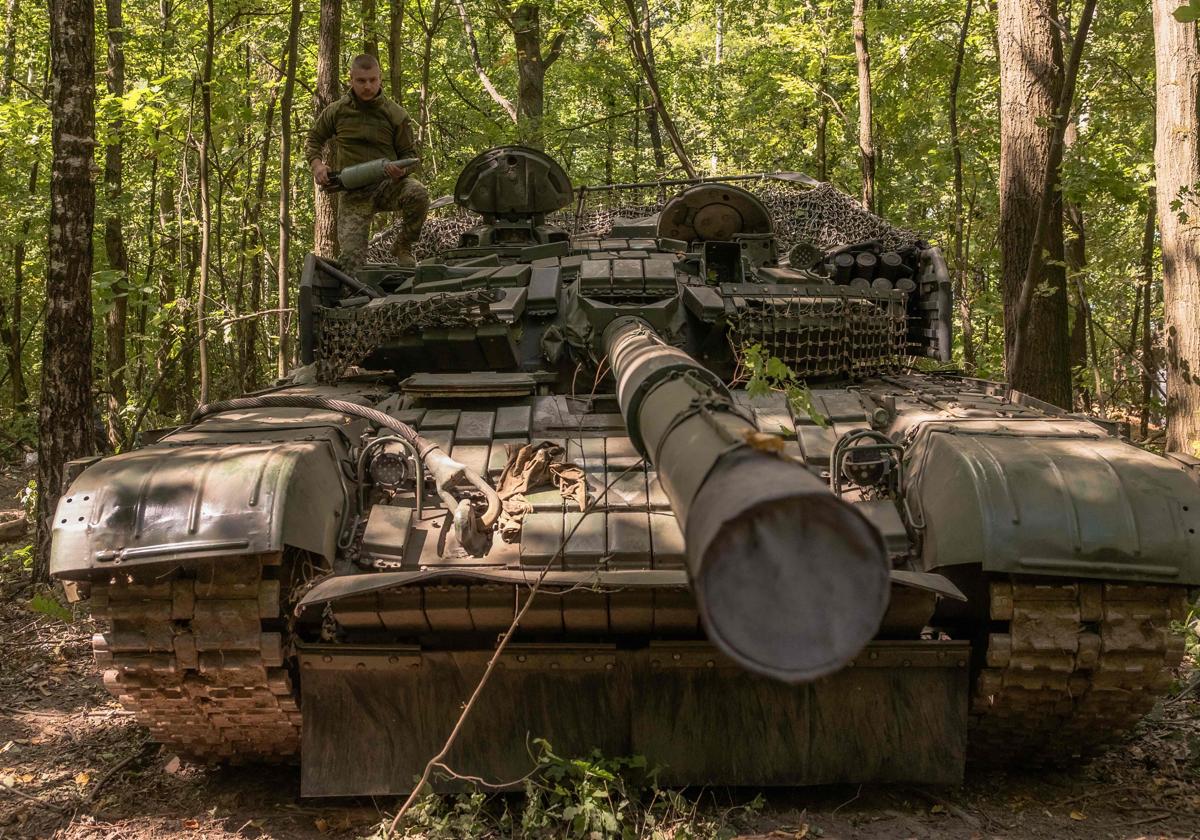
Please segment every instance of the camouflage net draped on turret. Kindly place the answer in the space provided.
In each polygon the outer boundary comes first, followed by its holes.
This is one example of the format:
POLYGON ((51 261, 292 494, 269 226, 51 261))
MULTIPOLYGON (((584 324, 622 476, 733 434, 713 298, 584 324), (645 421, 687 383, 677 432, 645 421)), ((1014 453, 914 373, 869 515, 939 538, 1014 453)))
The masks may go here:
POLYGON ((474 327, 493 319, 485 306, 494 300, 492 290, 481 289, 462 293, 432 295, 422 300, 392 301, 381 299, 365 306, 343 309, 321 309, 315 321, 317 376, 320 381, 334 381, 351 366, 359 364, 375 350, 408 334, 428 328, 474 327))
MULTIPOLYGON (((732 180, 728 182, 752 193, 765 205, 771 216, 780 254, 786 254, 798 244, 819 252, 867 240, 877 240, 885 250, 905 250, 922 242, 916 234, 897 227, 866 211, 852 198, 828 183, 812 185, 776 176, 732 180)), ((574 206, 547 216, 547 221, 561 226, 576 235, 602 239, 608 237, 617 219, 632 220, 644 218, 660 211, 668 199, 685 188, 686 184, 671 185, 642 185, 580 188, 574 206)), ((413 254, 420 259, 457 246, 461 233, 480 223, 477 215, 452 205, 430 214, 413 254)), ((368 259, 387 262, 390 258, 390 247, 399 231, 398 225, 393 225, 372 238, 368 259)))

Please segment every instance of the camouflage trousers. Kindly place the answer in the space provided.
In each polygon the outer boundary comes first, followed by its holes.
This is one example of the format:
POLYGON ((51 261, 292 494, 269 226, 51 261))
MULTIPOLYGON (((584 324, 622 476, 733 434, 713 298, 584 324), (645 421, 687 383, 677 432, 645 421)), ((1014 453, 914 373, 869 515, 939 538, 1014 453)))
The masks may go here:
POLYGON ((339 260, 344 271, 354 275, 365 260, 372 218, 376 212, 399 211, 403 216, 399 235, 393 245, 393 254, 409 250, 419 238, 430 202, 428 191, 424 185, 411 175, 398 181, 387 179, 375 186, 342 193, 339 200, 337 224, 337 233, 339 245, 339 260))

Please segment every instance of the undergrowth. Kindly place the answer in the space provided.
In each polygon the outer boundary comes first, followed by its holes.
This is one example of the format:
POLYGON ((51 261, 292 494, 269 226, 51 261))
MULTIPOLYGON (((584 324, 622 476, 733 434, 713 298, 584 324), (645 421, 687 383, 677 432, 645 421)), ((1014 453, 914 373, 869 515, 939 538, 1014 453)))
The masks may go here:
POLYGON ((538 739, 537 767, 525 781, 522 796, 484 793, 478 790, 455 794, 428 793, 413 806, 396 835, 389 834, 390 819, 381 823, 371 837, 377 840, 398 837, 426 840, 457 840, 461 838, 579 838, 587 840, 723 840, 737 836, 740 822, 759 813, 765 803, 760 795, 746 804, 723 809, 658 785, 656 769, 649 768, 644 757, 606 758, 595 750, 586 758, 565 758, 555 754, 548 742, 538 739))

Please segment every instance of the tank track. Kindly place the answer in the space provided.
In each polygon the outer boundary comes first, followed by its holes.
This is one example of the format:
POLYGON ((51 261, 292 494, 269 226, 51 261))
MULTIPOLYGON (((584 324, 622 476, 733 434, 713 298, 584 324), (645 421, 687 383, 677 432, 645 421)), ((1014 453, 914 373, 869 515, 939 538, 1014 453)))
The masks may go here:
POLYGON ((187 757, 205 761, 277 761, 299 753, 300 713, 284 658, 284 621, 281 615, 280 554, 219 559, 184 576, 143 580, 125 574, 92 585, 90 599, 93 616, 111 621, 111 631, 94 636, 93 649, 106 689, 150 731, 154 740, 168 745, 187 757))
POLYGON ((971 703, 970 758, 975 764, 1054 764, 1090 754, 1115 741, 1148 712, 1170 683, 1184 653, 1184 638, 1171 630, 1171 623, 1185 618, 1186 593, 1183 587, 1085 581, 1061 582, 1017 578, 989 583, 991 629, 986 646, 986 660, 976 679, 971 703))

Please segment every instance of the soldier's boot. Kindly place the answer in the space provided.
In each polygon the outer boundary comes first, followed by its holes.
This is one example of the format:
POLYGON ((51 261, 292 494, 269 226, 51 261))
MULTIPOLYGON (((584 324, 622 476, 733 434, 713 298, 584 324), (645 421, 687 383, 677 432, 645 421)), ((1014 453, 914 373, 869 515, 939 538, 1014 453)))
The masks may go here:
POLYGON ((397 266, 408 267, 415 266, 416 262, 409 244, 404 242, 397 242, 392 251, 393 261, 397 266))
POLYGON ((407 217, 392 248, 393 261, 400 266, 415 266, 415 261, 412 251, 412 247, 419 240, 424 218, 424 214, 410 221, 407 217))

